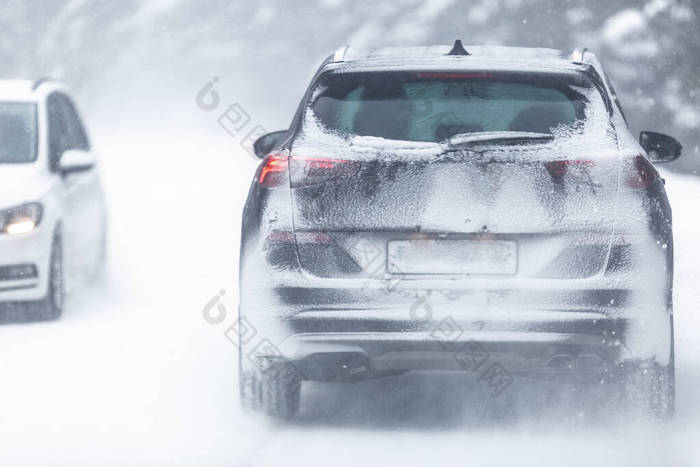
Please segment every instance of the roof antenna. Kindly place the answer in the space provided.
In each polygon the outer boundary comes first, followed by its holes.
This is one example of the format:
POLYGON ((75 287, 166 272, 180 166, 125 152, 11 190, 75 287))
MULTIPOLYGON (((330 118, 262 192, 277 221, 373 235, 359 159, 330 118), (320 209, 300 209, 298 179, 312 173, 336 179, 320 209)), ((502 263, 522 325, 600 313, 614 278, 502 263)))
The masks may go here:
POLYGON ((465 50, 462 44, 461 40, 457 39, 454 44, 452 49, 446 55, 467 56, 472 55, 467 51, 465 50))

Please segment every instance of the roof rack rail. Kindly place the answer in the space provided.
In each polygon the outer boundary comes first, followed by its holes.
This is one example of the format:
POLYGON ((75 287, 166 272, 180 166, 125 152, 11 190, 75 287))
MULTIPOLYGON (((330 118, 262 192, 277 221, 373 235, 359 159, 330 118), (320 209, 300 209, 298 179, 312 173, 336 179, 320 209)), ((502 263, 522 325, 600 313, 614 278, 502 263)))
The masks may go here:
POLYGON ((33 82, 31 89, 33 91, 35 90, 44 83, 53 81, 53 79, 49 77, 41 77, 33 82))
POLYGON ((333 56, 333 62, 340 62, 344 61, 345 55, 350 46, 351 45, 346 45, 337 49, 333 56))
POLYGON ((573 51, 572 54, 572 63, 577 64, 584 64, 584 57, 589 48, 586 47, 581 47, 583 48, 578 48, 573 51), (578 60, 576 59, 576 55, 579 55, 578 60))

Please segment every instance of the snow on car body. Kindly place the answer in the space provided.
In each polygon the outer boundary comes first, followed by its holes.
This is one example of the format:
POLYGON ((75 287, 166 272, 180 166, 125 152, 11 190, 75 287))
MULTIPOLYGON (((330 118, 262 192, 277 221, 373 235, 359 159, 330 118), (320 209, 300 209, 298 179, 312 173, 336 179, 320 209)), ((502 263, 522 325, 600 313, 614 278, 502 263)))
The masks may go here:
MULTIPOLYGON (((289 416, 297 410, 301 380, 349 381, 415 370, 465 370, 464 353, 475 343, 491 355, 508 374, 604 381, 628 381, 643 368, 653 388, 645 402, 655 415, 673 412, 672 252, 671 213, 662 183, 646 151, 628 131, 622 110, 598 62, 589 51, 569 56, 554 50, 493 47, 466 47, 466 54, 459 43, 452 47, 400 48, 358 52, 346 47, 327 59, 316 74, 288 131, 266 135, 255 146, 264 159, 252 184, 244 214, 241 253, 241 395, 245 404, 264 409, 276 416, 289 416)), ((664 135, 648 134, 658 159, 678 157, 680 146, 663 155, 662 145, 676 143, 664 135)))

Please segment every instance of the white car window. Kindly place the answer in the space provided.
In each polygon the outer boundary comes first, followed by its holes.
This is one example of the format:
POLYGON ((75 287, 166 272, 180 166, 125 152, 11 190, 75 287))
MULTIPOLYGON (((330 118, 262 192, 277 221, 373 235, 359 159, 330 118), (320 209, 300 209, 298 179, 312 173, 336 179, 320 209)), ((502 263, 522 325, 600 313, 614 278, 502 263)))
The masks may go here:
POLYGON ((36 148, 37 142, 36 129, 37 125, 36 112, 36 105, 31 103, 0 102, 0 163, 25 163, 35 161, 37 154, 36 148))

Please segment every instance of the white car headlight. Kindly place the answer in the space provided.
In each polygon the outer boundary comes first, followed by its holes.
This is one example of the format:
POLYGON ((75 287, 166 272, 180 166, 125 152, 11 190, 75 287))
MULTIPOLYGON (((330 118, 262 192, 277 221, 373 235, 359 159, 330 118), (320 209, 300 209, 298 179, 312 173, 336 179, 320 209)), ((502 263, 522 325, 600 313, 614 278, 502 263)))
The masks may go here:
POLYGON ((0 233, 17 234, 31 232, 40 222, 42 215, 42 206, 38 203, 28 203, 20 206, 0 211, 0 233))

